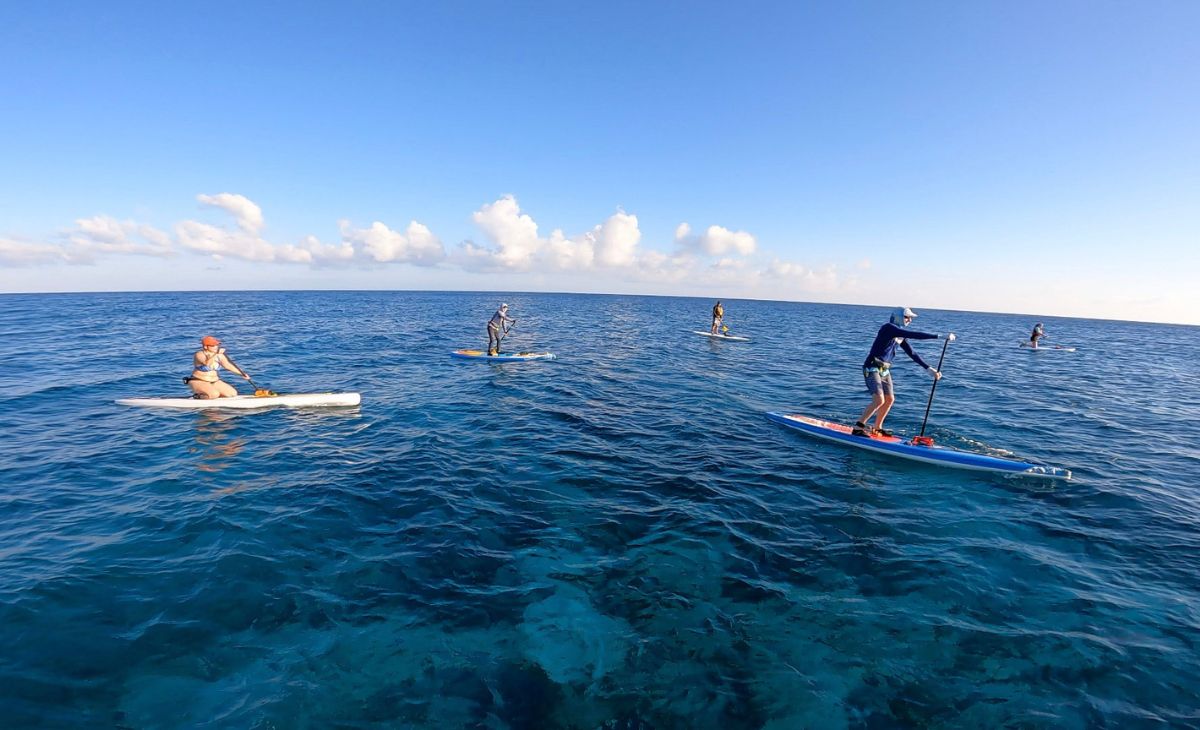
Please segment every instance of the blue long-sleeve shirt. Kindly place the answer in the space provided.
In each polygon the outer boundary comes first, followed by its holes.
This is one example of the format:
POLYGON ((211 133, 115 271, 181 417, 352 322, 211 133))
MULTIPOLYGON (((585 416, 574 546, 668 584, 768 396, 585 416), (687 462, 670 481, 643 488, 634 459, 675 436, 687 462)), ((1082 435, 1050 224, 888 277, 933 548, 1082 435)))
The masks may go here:
POLYGON ((928 369, 929 367, 912 349, 907 340, 937 339, 940 335, 905 329, 889 322, 881 327, 873 343, 870 351, 863 365, 864 368, 877 367, 879 360, 890 365, 896 354, 897 347, 902 348, 907 355, 915 362, 922 367, 928 369))

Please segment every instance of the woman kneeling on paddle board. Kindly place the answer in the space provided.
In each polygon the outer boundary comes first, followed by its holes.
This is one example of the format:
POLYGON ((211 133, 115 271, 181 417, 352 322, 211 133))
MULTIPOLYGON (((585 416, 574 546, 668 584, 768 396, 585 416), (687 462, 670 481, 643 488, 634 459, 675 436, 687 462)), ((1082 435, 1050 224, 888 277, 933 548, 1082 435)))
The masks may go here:
POLYGON ((231 361, 225 354, 225 349, 220 346, 220 341, 214 336, 206 336, 201 340, 202 348, 193 355, 193 373, 183 381, 191 387, 195 398, 204 399, 212 399, 237 396, 237 392, 234 387, 220 380, 218 370, 223 367, 249 380, 249 376, 231 361))
MULTIPOLYGON (((910 308, 904 307, 895 310, 888 321, 879 330, 863 366, 863 372, 867 387, 872 394, 872 400, 852 430, 852 435, 869 437, 873 434, 891 436, 892 432, 883 428, 884 421, 894 402, 893 387, 890 368, 899 346, 912 360, 930 372, 937 380, 942 377, 939 371, 925 363, 912 349, 907 339, 939 339, 941 335, 905 329, 917 315, 910 308), (873 415, 875 419, 874 429, 867 425, 873 415)), ((952 342, 956 336, 950 332, 945 338, 952 342)))

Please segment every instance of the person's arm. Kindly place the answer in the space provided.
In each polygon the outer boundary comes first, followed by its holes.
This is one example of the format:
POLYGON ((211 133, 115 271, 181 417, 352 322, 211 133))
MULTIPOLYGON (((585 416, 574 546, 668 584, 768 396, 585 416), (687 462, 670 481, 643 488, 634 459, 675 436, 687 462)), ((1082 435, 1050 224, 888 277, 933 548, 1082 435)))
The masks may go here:
POLYGON ((222 348, 217 356, 225 368, 239 375, 244 378, 249 379, 248 375, 231 361, 229 359, 224 353, 224 349, 222 348))
POLYGON ((942 335, 935 333, 929 333, 913 330, 906 329, 898 326, 889 324, 893 331, 889 336, 892 337, 902 337, 908 339, 922 340, 927 339, 939 339, 942 335))
POLYGON ((908 356, 916 363, 923 368, 931 372, 936 372, 935 369, 930 366, 912 349, 907 340, 901 341, 901 347, 908 356))
POLYGON ((199 351, 194 357, 193 369, 198 369, 202 367, 206 368, 211 371, 215 364, 219 363, 221 359, 221 352, 211 355, 206 351, 199 351))
MULTIPOLYGON (((941 378, 940 372, 926 363, 914 352, 906 339, 901 342, 901 347, 909 356, 916 363, 931 373, 937 378, 941 378)), ((944 337, 940 334, 931 334, 921 339, 935 339, 944 337)), ((953 333, 949 333, 944 336, 948 341, 953 341, 957 338, 953 333)))

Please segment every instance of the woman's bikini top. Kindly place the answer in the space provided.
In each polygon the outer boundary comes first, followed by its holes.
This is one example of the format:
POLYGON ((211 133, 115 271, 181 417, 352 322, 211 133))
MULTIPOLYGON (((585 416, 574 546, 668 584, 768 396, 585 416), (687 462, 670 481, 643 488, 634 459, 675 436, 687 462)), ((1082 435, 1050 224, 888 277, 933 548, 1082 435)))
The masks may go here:
POLYGON ((199 372, 211 372, 216 373, 220 368, 219 359, 220 355, 218 355, 210 360, 208 364, 197 366, 194 369, 199 372))

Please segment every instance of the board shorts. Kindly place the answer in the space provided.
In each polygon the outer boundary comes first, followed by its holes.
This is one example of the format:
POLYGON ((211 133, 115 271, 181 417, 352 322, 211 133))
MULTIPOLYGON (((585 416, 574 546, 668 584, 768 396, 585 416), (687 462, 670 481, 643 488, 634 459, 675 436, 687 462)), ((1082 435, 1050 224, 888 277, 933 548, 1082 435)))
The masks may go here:
POLYGON ((869 369, 864 369, 864 377, 867 389, 873 396, 878 393, 886 396, 893 396, 893 384, 889 369, 882 372, 876 368, 869 369))

